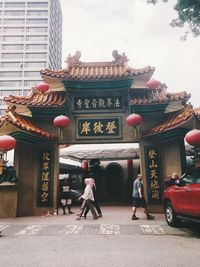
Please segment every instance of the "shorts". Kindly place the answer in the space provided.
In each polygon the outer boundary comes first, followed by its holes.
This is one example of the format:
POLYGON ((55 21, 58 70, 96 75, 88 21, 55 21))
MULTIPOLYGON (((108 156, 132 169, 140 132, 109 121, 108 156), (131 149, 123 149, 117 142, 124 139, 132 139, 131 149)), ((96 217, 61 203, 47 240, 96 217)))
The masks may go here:
POLYGON ((71 205, 72 204, 72 200, 70 199, 61 199, 61 204, 64 205, 71 205))
POLYGON ((147 205, 146 201, 144 197, 140 198, 137 198, 133 197, 133 207, 140 208, 138 207, 146 208, 147 206, 147 205))

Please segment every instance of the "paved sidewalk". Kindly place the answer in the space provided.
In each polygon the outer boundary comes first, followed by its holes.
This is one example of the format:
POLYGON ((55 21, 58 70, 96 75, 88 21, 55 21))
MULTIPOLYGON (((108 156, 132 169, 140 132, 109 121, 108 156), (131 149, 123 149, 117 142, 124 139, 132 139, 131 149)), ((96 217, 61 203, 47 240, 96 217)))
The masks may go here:
POLYGON ((140 219, 136 221, 131 220, 132 213, 131 206, 101 206, 103 217, 97 220, 93 220, 90 212, 89 211, 87 219, 82 219, 79 221, 75 219, 75 215, 79 210, 79 206, 77 206, 72 208, 72 210, 75 214, 66 215, 62 215, 62 209, 59 210, 59 215, 37 216, 20 217, 14 218, 0 218, 0 223, 3 224, 7 223, 12 224, 57 224, 55 225, 62 224, 60 225, 67 224, 104 224, 137 225, 148 222, 148 224, 155 223, 155 222, 161 224, 166 224, 165 217, 164 219, 164 214, 155 214, 155 220, 147 220, 144 213, 138 208, 137 215, 140 219))

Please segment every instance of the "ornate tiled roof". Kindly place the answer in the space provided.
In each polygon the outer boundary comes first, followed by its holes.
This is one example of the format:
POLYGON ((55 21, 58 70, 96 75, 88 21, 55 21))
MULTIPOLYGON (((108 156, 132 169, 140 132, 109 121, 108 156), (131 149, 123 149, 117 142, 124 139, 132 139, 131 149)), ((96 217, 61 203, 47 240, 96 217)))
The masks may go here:
POLYGON ((0 117, 0 127, 2 127, 4 123, 9 123, 16 127, 29 133, 32 134, 42 137, 50 139, 55 139, 56 137, 56 136, 51 134, 45 130, 37 126, 31 119, 32 118, 27 118, 26 116, 22 116, 16 113, 15 114, 14 108, 7 110, 7 113, 4 115, 0 117))
POLYGON ((188 100, 189 99, 191 95, 186 93, 187 92, 171 93, 166 93, 166 91, 162 89, 157 89, 149 90, 151 89, 148 89, 144 90, 134 90, 131 95, 130 100, 130 105, 144 105, 158 103, 166 103, 174 101, 184 100, 188 100))
POLYGON ((128 60, 125 54, 120 55, 117 50, 114 50, 113 53, 114 60, 111 62, 86 62, 82 63, 79 59, 80 59, 81 54, 78 50, 74 56, 69 55, 66 61, 67 63, 67 68, 62 70, 55 71, 53 70, 45 69, 41 71, 41 75, 46 76, 59 78, 65 80, 65 79, 70 80, 90 80, 109 79, 107 80, 114 79, 119 79, 131 77, 141 75, 148 73, 153 73, 156 68, 148 66, 143 68, 138 69, 134 68, 130 68, 127 64, 128 60))
POLYGON ((179 127, 189 121, 192 117, 196 116, 196 118, 199 113, 200 115, 200 113, 196 111, 189 105, 185 107, 185 108, 178 112, 174 113, 165 121, 153 128, 152 128, 147 132, 143 134, 143 137, 148 136, 154 135, 168 131, 176 128, 179 127))
POLYGON ((63 106, 65 103, 67 98, 66 96, 66 92, 62 91, 61 92, 57 91, 52 91, 44 93, 42 93, 34 89, 33 89, 29 96, 14 96, 10 95, 10 96, 4 98, 4 100, 7 104, 18 105, 24 105, 30 107, 45 107, 49 108, 50 107, 54 107, 63 106))

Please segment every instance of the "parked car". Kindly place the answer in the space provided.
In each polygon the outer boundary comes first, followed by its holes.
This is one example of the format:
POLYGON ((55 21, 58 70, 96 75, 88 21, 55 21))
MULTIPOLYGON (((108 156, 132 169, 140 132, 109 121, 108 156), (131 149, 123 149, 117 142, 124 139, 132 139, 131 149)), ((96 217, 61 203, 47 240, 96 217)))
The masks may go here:
POLYGON ((163 196, 163 204, 165 215, 166 220, 169 226, 175 227, 178 226, 181 220, 189 221, 194 222, 200 222, 200 176, 189 175, 185 175, 179 180, 178 180, 176 184, 172 186, 170 186, 164 191, 163 196))

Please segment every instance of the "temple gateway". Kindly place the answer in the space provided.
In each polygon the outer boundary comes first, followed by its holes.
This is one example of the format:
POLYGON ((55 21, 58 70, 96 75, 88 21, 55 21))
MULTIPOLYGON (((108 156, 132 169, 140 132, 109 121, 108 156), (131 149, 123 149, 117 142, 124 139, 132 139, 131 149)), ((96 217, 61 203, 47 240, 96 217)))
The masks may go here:
POLYGON ((199 127, 199 110, 195 110, 188 102, 190 95, 184 91, 173 93, 168 92, 166 85, 151 78, 155 70, 154 67, 148 66, 141 68, 133 68, 128 65, 128 60, 125 54, 120 54, 115 49, 112 54, 113 58, 108 62, 81 62, 81 54, 78 50, 73 56, 69 55, 66 61, 66 68, 59 70, 44 69, 40 72, 45 83, 32 88, 29 96, 8 96, 3 99, 7 105, 6 114, 0 117, 0 134, 15 137, 16 145, 14 152, 14 166, 10 167, 2 160, 3 169, 0 175, 0 217, 9 217, 39 215, 45 210, 52 212, 56 209, 57 201, 59 166, 59 145, 84 144, 116 144, 139 143, 140 163, 140 170, 143 174, 145 194, 152 212, 162 211, 163 178, 175 171, 180 175, 186 170, 186 163, 184 137, 189 130, 199 127), (9 168, 14 175, 10 175, 9 168))

